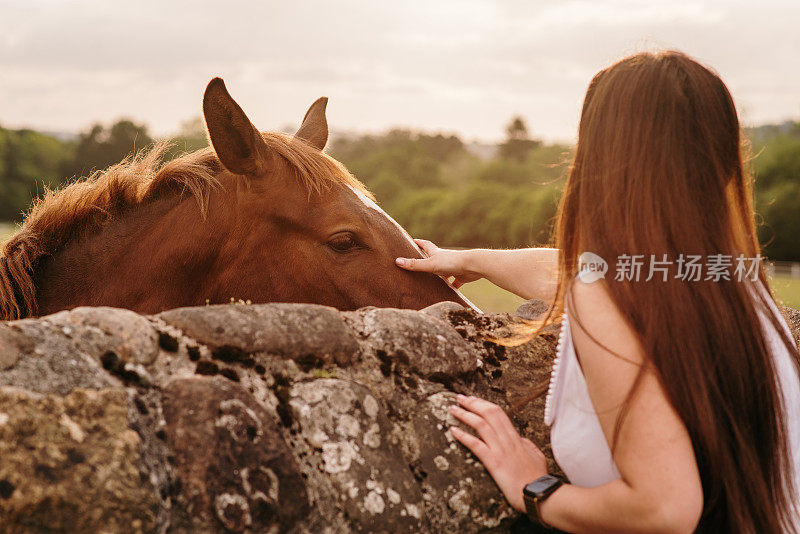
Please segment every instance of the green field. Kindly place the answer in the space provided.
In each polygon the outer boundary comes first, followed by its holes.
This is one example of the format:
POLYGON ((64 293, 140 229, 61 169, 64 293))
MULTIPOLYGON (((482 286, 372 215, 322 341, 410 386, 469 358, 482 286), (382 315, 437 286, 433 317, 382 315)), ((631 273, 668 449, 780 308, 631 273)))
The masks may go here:
POLYGON ((16 231, 18 227, 15 223, 4 222, 0 222, 0 244, 1 244, 16 231))
POLYGON ((504 312, 513 313, 525 300, 496 286, 484 279, 463 285, 461 289, 462 293, 484 312, 500 313, 504 312))
MULTIPOLYGON (((461 288, 462 292, 477 306, 485 312, 493 312, 497 313, 506 312, 512 313, 524 301, 519 297, 501 289, 483 279, 466 285, 461 288)), ((800 279, 795 279, 777 276, 772 278, 771 283, 772 287, 775 292, 780 304, 800 310, 800 279)))
POLYGON ((788 277, 776 276, 771 279, 771 285, 779 300, 779 304, 797 309, 800 309, 800 279, 793 279, 788 277))
MULTIPOLYGON (((513 313, 524 300, 517 296, 501 289, 484 279, 463 286, 462 291, 471 301, 485 312, 501 313, 506 312, 513 313)), ((771 285, 784 306, 800 309, 800 279, 793 279, 786 277, 774 277, 771 285)), ((0 243, 4 242, 8 237, 16 231, 17 227, 14 223, 8 223, 0 222, 0 243)))

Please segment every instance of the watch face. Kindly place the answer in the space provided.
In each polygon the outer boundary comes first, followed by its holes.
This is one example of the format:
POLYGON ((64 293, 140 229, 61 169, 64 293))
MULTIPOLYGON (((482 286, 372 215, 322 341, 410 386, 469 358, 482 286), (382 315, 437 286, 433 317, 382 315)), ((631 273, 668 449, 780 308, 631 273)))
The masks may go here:
POLYGON ((554 476, 546 475, 528 484, 524 489, 524 493, 531 497, 540 497, 545 494, 555 485, 561 485, 561 480, 554 476))

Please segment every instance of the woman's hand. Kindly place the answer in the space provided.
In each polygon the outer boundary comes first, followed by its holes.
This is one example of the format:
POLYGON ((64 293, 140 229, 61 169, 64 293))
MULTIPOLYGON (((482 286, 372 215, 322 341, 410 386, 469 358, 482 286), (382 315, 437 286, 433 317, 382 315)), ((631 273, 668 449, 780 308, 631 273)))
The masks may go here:
POLYGON ((407 270, 429 272, 447 278, 454 276, 453 284, 456 288, 460 288, 463 284, 477 280, 482 277, 479 273, 469 270, 466 265, 467 251, 438 248, 435 244, 427 240, 415 239, 415 243, 423 250, 428 257, 422 259, 410 258, 396 258, 397 265, 407 270))
POLYGON ((547 466, 545 456, 531 440, 521 437, 502 408, 486 400, 458 395, 459 406, 451 406, 452 415, 474 429, 480 438, 456 427, 450 427, 453 436, 470 450, 485 466, 513 508, 522 512, 526 511, 523 496, 523 489, 529 483, 547 474, 547 466))

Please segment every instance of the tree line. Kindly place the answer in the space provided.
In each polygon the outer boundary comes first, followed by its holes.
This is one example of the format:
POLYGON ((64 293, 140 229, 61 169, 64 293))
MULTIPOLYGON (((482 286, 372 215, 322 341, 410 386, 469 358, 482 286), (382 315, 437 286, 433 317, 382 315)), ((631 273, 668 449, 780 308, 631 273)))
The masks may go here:
MULTIPOLYGON (((425 237, 445 246, 470 247, 520 247, 548 243, 558 201, 565 182, 572 146, 545 143, 531 137, 524 121, 517 116, 508 124, 505 141, 496 146, 467 144, 456 136, 395 129, 378 135, 334 136, 328 151, 348 167, 376 196, 379 203, 414 236, 425 237)), ((74 139, 64 140, 37 131, 0 129, 0 220, 19 221, 32 201, 47 188, 53 188, 118 162, 133 151, 149 146, 154 140, 143 125, 127 119, 107 126, 94 125, 74 139)), ((745 132, 752 144, 752 166, 756 176, 756 208, 759 214, 759 233, 769 259, 800 261, 800 172, 800 122, 754 128, 745 132)), ((174 139, 168 158, 208 145, 201 118, 184 123, 174 139)))

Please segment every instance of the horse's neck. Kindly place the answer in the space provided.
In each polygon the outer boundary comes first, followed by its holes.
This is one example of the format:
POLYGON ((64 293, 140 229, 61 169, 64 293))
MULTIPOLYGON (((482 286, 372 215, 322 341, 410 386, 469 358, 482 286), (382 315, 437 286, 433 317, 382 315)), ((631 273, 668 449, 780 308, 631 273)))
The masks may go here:
POLYGON ((44 262, 36 276, 37 298, 40 316, 77 305, 125 307, 143 313, 154 313, 168 308, 201 303, 204 278, 202 274, 204 263, 213 261, 215 244, 219 247, 220 239, 211 234, 220 231, 220 225, 209 221, 202 221, 197 204, 191 196, 181 199, 174 196, 132 208, 128 213, 94 233, 70 243, 44 262))

